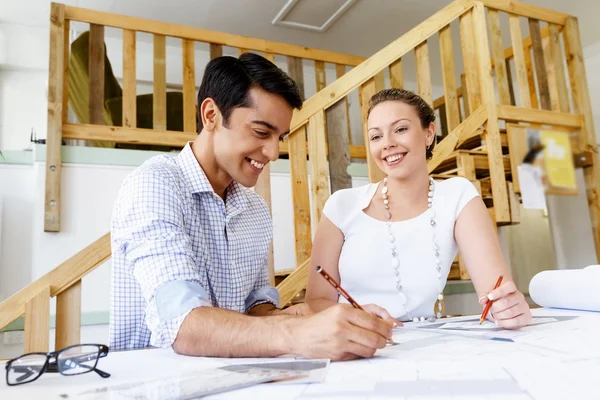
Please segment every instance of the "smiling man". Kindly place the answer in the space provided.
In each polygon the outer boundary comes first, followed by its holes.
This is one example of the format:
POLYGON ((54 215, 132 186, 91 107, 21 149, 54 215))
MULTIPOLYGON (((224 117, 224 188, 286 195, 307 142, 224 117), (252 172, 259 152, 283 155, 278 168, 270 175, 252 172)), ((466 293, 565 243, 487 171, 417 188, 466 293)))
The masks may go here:
POLYGON ((112 349, 130 349, 150 346, 171 347, 180 354, 208 356, 275 356, 289 353, 312 357, 343 359, 370 356, 391 337, 391 325, 371 314, 344 305, 313 315, 306 304, 279 310, 277 290, 268 284, 267 254, 272 235, 272 223, 269 210, 262 198, 251 190, 266 164, 279 157, 279 143, 289 132, 293 110, 303 106, 299 91, 293 80, 271 62, 258 55, 247 53, 238 58, 218 57, 207 65, 198 96, 198 135, 192 143, 188 143, 177 157, 157 156, 147 161, 126 178, 119 193, 113 213, 111 228, 113 254, 110 335, 109 341, 112 349))

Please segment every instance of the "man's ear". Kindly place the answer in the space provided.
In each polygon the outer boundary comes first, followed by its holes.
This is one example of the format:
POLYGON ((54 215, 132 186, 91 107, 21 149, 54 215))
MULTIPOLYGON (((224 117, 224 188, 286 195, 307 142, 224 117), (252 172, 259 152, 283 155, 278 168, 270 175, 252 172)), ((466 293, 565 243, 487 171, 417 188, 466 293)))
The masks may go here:
POLYGON ((204 130, 211 131, 215 130, 217 126, 220 116, 220 111, 213 99, 209 97, 204 100, 201 104, 199 108, 200 115, 203 127, 204 130))

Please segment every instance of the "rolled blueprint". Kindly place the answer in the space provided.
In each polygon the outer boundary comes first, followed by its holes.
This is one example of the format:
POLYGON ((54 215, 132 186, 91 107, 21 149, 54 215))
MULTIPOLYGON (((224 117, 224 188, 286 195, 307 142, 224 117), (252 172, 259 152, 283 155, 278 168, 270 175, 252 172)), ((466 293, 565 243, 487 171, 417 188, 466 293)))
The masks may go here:
POLYGON ((529 287, 530 296, 535 303, 543 307, 593 311, 600 311, 600 265, 592 265, 582 269, 572 270, 558 270, 544 271, 537 274, 532 278, 529 287))

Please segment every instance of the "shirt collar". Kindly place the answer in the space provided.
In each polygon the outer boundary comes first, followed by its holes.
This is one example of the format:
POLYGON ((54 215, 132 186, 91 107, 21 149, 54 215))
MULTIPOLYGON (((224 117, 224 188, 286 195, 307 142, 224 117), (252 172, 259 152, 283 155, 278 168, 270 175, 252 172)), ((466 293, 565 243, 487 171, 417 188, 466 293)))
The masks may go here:
MULTIPOLYGON (((190 142, 188 142, 177 157, 177 161, 182 173, 191 193, 212 193, 217 196, 206 175, 192 151, 190 142)), ((233 213, 234 215, 247 209, 247 199, 244 187, 234 180, 228 187, 226 191, 226 204, 227 214, 233 213)))

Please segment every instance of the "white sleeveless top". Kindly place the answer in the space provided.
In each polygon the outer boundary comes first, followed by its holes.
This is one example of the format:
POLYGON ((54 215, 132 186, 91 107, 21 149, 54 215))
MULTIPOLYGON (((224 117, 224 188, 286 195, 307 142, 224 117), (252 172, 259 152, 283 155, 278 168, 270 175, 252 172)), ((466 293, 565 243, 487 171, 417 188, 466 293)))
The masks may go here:
MULTIPOLYGON (((340 285, 360 304, 376 304, 384 308, 395 318, 402 320, 409 319, 403 308, 404 303, 411 317, 429 317, 434 315, 434 306, 441 289, 445 286, 450 268, 458 250, 454 235, 455 222, 464 206, 479 193, 470 181, 461 177, 455 177, 436 183, 433 202, 436 226, 432 228, 427 211, 409 220, 392 222, 392 227, 395 238, 396 248, 400 263, 399 269, 402 286, 402 293, 397 290, 386 222, 370 217, 363 211, 370 203, 377 190, 378 183, 369 184, 365 186, 337 191, 329 198, 324 207, 323 214, 344 233, 344 241, 339 260, 340 285), (432 229, 435 229, 436 240, 439 247, 441 266, 441 278, 438 280, 432 238, 432 229)), ((339 297, 339 303, 348 303, 343 297, 339 297)))

